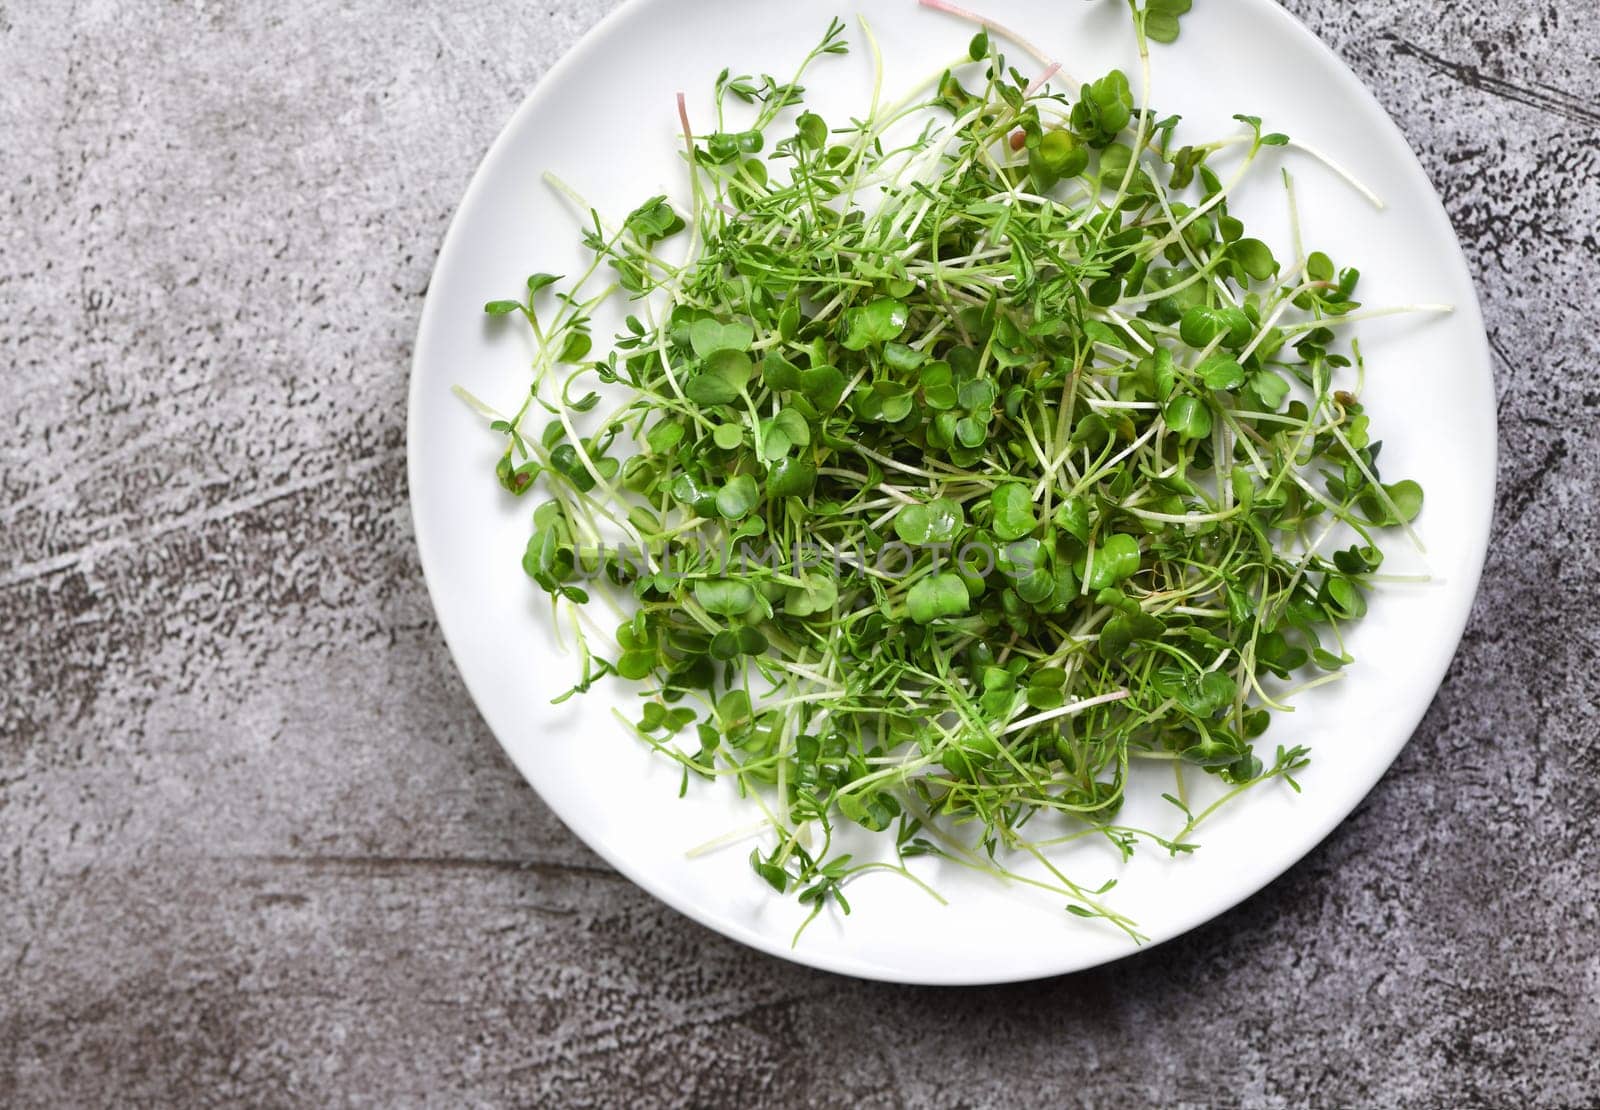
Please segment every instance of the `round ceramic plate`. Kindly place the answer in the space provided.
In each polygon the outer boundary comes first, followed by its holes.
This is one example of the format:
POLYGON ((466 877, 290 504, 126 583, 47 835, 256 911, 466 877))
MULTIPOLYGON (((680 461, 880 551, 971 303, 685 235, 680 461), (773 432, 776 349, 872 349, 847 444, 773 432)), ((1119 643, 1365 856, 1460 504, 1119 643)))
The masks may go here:
MULTIPOLYGON (((1123 932, 1066 914, 1061 899, 926 858, 913 864, 949 901, 942 907, 899 876, 867 875, 851 888, 852 915, 829 910, 792 946, 803 908, 769 889, 748 867, 749 842, 690 859, 688 850, 759 818, 723 784, 695 784, 679 799, 679 770, 641 745, 610 712, 632 699, 619 681, 557 706, 550 699, 572 683, 576 664, 557 642, 544 601, 519 568, 534 502, 506 496, 491 475, 502 441, 450 391, 457 383, 495 406, 513 410, 527 389, 530 342, 519 329, 494 326, 481 312, 485 301, 515 295, 529 272, 581 273, 576 212, 541 179, 551 169, 613 220, 652 194, 684 195, 675 93, 686 91, 691 119, 709 120, 712 80, 721 69, 789 75, 834 14, 849 20, 852 54, 820 63, 807 99, 831 120, 864 114, 873 70, 855 16, 867 10, 884 55, 886 89, 906 88, 962 53, 975 28, 906 0, 846 0, 793 4, 730 0, 631 0, 596 28, 530 95, 485 158, 448 232, 423 311, 410 390, 409 480, 421 558, 443 632, 482 714, 528 782, 584 841, 633 881, 710 928, 776 955, 851 975, 918 983, 987 983, 1046 976, 1089 967, 1138 950, 1123 932)), ((1305 744, 1313 753, 1298 795, 1277 781, 1254 790, 1204 825, 1198 853, 1173 859, 1147 848, 1125 864, 1109 846, 1084 843, 1061 855, 1060 865, 1088 886, 1119 879, 1108 900, 1157 944, 1235 905, 1300 859, 1355 807, 1391 763, 1423 715, 1459 642, 1484 558, 1493 500, 1496 437, 1489 355, 1466 263, 1437 197, 1399 132, 1358 80, 1302 26, 1268 0, 1197 4, 1176 47, 1154 48, 1153 105, 1185 117, 1180 137, 1234 134, 1233 113, 1253 114, 1340 161, 1388 203, 1381 212, 1311 157, 1286 149, 1267 155, 1295 175, 1307 245, 1362 269, 1366 305, 1447 302, 1453 315, 1383 319, 1360 325, 1368 366, 1365 401, 1384 440, 1384 474, 1418 478, 1428 495, 1420 526, 1425 556, 1396 541, 1386 570, 1427 570, 1431 583, 1382 587, 1347 644, 1356 661, 1343 680, 1300 696, 1295 714, 1279 715, 1264 743, 1305 744)), ((1029 0, 981 0, 986 12, 1061 59, 1067 72, 1088 79, 1117 66, 1138 72, 1126 7, 1118 0, 1047 4, 1029 0)), ((1256 233, 1289 254, 1286 206, 1276 165, 1266 166, 1233 205, 1256 233)), ((1169 777, 1133 781, 1121 821, 1175 831, 1169 777)), ((1013 64, 1033 65, 1021 49, 1008 49, 1013 64)))

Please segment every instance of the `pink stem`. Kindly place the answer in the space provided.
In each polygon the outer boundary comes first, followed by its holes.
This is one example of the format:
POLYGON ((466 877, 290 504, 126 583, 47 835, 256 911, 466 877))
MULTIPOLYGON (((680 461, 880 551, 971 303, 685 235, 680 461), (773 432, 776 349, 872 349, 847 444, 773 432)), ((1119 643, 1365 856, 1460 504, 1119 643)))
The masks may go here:
POLYGON ((1032 96, 1049 82, 1061 69, 1060 63, 1052 62, 1048 67, 1029 87, 1026 91, 1025 96, 1032 96))
POLYGON ((685 93, 679 92, 676 97, 678 112, 689 154, 693 158, 694 144, 691 128, 688 117, 686 106, 685 93))
POLYGON ((1041 62, 1059 69, 1059 65, 1040 49, 1013 31, 993 20, 944 0, 919 0, 922 6, 937 10, 977 24, 1017 43, 1041 62))

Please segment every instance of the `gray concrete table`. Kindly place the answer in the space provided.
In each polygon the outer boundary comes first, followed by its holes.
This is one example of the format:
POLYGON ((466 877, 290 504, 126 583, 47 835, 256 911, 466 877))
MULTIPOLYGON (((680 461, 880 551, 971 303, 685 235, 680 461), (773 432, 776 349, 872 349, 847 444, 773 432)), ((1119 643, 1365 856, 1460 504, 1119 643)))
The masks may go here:
POLYGON ((409 530, 402 439, 409 347, 441 232, 480 155, 532 82, 609 6, 609 0, 438 4, 0 2, 0 1104, 371 1103, 994 1105, 1582 1104, 1600 1099, 1597 902, 1600 411, 1600 243, 1600 10, 1580 0, 1293 0, 1288 4, 1360 73, 1400 123, 1438 184, 1475 268, 1497 357, 1502 461, 1494 546, 1466 642, 1425 722, 1393 770, 1347 823, 1287 877, 1208 927, 1132 961, 1064 979, 989 991, 900 990, 812 972, 750 952, 678 916, 615 875, 564 830, 506 763, 461 686, 430 613, 409 530))

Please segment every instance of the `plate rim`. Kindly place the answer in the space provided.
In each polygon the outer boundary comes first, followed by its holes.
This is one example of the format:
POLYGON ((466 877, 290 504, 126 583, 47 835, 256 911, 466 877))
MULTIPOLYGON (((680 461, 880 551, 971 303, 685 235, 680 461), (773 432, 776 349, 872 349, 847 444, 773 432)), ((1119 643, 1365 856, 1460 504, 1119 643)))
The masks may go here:
MULTIPOLYGON (((1344 811, 1302 827, 1303 847, 1262 879, 1230 892, 1217 906, 1165 936, 1149 940, 1109 958, 1082 965, 1067 958, 1023 972, 963 974, 958 970, 928 968, 915 973, 785 945, 735 919, 715 915, 579 830, 563 801, 546 793, 487 715, 475 681, 461 665, 462 656, 444 618, 437 572, 430 572, 418 502, 419 414, 422 408, 423 353, 429 348, 428 338, 438 325, 434 287, 462 247, 463 217, 512 146, 512 136, 567 74, 602 49, 605 41, 641 10, 689 0, 624 0, 588 29, 536 81, 500 127, 454 207, 429 276, 410 361, 405 429, 407 496, 415 549, 437 627, 479 716, 521 778, 577 839, 633 884, 701 926, 767 954, 798 965, 867 980, 921 986, 977 986, 1029 982, 1102 967, 1137 956, 1190 933, 1241 906, 1296 867, 1355 812, 1390 771, 1434 703, 1459 649, 1478 596, 1492 532, 1499 481, 1499 419, 1496 405, 1489 405, 1487 456, 1492 479, 1477 534, 1470 536, 1467 600, 1458 618, 1443 629, 1452 645, 1426 699, 1408 714, 1404 736, 1366 786, 1344 811)), ((1497 395, 1492 349, 1485 326, 1477 280, 1438 189, 1406 136, 1373 91, 1342 57, 1295 15, 1272 0, 1244 0, 1278 23, 1281 33, 1299 37, 1332 59, 1404 152, 1404 172, 1424 184, 1429 207, 1450 231, 1453 262, 1465 276, 1470 298, 1454 305, 1455 314, 1466 320, 1492 396, 1497 395)))

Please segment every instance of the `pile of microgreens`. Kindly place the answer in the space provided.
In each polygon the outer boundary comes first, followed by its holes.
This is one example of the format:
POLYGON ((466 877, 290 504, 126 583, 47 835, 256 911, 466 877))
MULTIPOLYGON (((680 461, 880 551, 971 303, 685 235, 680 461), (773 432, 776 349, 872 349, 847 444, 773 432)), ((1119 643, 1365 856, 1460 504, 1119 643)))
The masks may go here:
MULTIPOLYGON (((1176 142, 1177 120, 1136 105, 1126 75, 1115 70, 1068 96, 1007 65, 986 20, 965 59, 897 105, 880 106, 881 64, 868 115, 839 126, 804 108, 801 78, 816 60, 848 50, 837 20, 788 82, 723 73, 716 79, 717 128, 696 134, 678 98, 693 202, 686 212, 655 196, 612 227, 591 210, 584 238, 594 263, 565 293, 547 273, 530 277, 523 300, 490 302, 489 314, 524 316, 537 342, 532 391, 509 420, 476 403, 509 441, 497 475, 510 493, 545 492, 522 565, 577 634, 581 693, 607 674, 641 685, 636 734, 692 777, 729 779, 767 815, 753 870, 818 912, 864 871, 908 871, 905 860, 923 853, 1060 892, 1072 913, 1135 927, 1053 866, 1044 848, 1094 834, 1129 854, 1140 837, 1183 853, 1196 826, 1232 796, 1306 765, 1306 749, 1279 746, 1267 762, 1252 748, 1302 667, 1332 678, 1351 662, 1341 639, 1382 559, 1374 530, 1408 524, 1422 504, 1415 482, 1382 483, 1360 391, 1360 352, 1337 353, 1338 330, 1365 315, 1354 297, 1359 275, 1299 246, 1286 264, 1229 213, 1229 198, 1265 149, 1290 142, 1245 115, 1238 135, 1198 146, 1176 142), (1183 826, 1169 837, 1116 822, 1134 761, 1167 761, 1183 826), (619 292, 638 305, 608 352, 595 358, 590 313, 619 292), (884 833, 893 861, 834 854, 841 822, 884 833), (1217 776, 1230 788, 1216 804, 1193 813, 1182 782, 1186 767, 1217 776), (587 620, 588 580, 622 620, 614 635, 587 620), (584 378, 606 383, 622 404, 596 420, 601 394, 577 388, 584 378), (823 552, 802 562, 740 558, 754 550, 823 552), (1069 820, 1046 838, 1023 835, 1041 813, 1069 820), (737 101, 755 110, 750 126, 730 129, 723 111, 737 101), (1022 877, 1003 862, 1032 857, 1050 878, 1022 877), (687 236, 686 262, 669 262, 657 245, 687 236), (587 298, 582 290, 607 269, 612 283, 587 298), (1226 182, 1211 163, 1237 159, 1226 182), (1336 531, 1352 545, 1322 553, 1336 531)), ((1150 38, 1172 41, 1189 0, 1130 3, 1147 90, 1150 38)))

